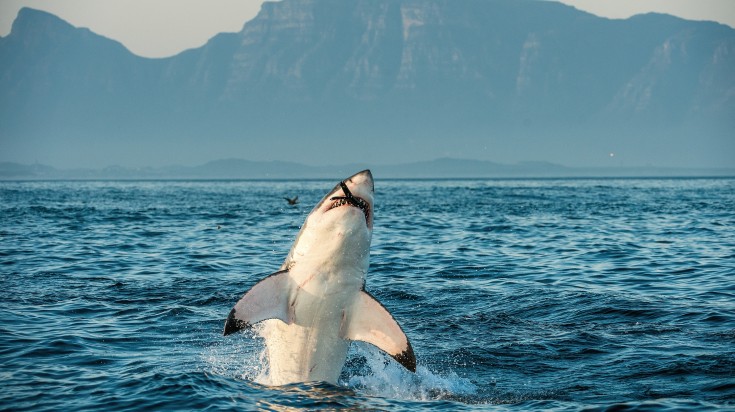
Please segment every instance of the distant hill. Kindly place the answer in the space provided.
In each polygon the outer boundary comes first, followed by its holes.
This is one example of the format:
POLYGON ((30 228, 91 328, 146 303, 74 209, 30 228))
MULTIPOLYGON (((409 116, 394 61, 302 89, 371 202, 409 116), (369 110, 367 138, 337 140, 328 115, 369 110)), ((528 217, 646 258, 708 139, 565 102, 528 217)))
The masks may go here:
POLYGON ((403 163, 446 156, 487 159, 511 163, 528 158, 572 165, 605 165, 611 151, 627 164, 675 167, 732 167, 735 163, 735 30, 717 23, 688 21, 666 15, 648 14, 622 20, 603 19, 556 2, 523 0, 287 0, 265 3, 259 15, 238 33, 219 34, 203 46, 163 60, 136 57, 119 43, 71 25, 48 13, 26 8, 20 12, 8 36, 0 38, 0 160, 100 167, 107 164, 162 165, 176 162, 195 164, 214 158, 235 157, 288 160, 307 164, 339 164, 377 161, 403 163))
POLYGON ((547 163, 528 162, 516 164, 506 164, 464 159, 442 158, 430 161, 388 165, 346 164, 327 166, 310 166, 289 162, 263 162, 238 159, 223 159, 192 167, 170 166, 157 168, 128 168, 117 166, 95 169, 58 169, 40 164, 28 165, 0 161, 0 180, 105 180, 222 179, 339 179, 369 167, 378 179, 440 179, 463 178, 553 178, 576 177, 692 177, 705 176, 735 177, 735 168, 705 169, 665 168, 644 167, 638 168, 612 167, 600 168, 576 168, 547 163))

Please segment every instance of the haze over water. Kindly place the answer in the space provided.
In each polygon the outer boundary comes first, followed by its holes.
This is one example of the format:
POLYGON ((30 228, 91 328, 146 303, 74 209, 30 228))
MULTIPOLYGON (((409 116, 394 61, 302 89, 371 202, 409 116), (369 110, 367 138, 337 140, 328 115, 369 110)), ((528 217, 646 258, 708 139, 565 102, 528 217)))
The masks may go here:
POLYGON ((396 317, 412 341, 420 368, 413 376, 369 345, 354 343, 339 385, 305 384, 273 389, 254 383, 265 370, 262 342, 251 334, 221 337, 224 318, 242 293, 264 276, 278 269, 306 214, 335 181, 290 181, 0 182, 0 344, 2 384, 0 410, 171 410, 208 408, 214 410, 361 408, 390 410, 449 409, 571 410, 610 407, 708 410, 735 407, 735 213, 735 179, 470 180, 386 181, 377 176, 375 226, 367 287, 396 317), (299 194, 300 206, 288 207, 283 197, 299 194))

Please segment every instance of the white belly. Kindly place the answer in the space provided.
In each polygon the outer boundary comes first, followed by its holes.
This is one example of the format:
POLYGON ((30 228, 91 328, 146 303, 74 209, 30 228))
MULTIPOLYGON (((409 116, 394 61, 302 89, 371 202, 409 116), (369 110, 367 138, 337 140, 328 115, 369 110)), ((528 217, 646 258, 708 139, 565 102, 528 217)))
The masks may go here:
POLYGON ((276 320, 267 322, 262 332, 267 347, 271 385, 281 385, 294 382, 323 381, 335 384, 343 366, 350 343, 342 337, 342 326, 345 320, 345 312, 354 300, 354 295, 359 292, 359 284, 352 277, 341 274, 323 273, 314 276, 308 275, 311 271, 293 270, 292 276, 297 287, 292 291, 290 302, 294 322, 289 324, 276 320))
POLYGON ((271 320, 265 324, 262 332, 267 348, 269 366, 268 385, 282 385, 296 382, 323 381, 336 384, 338 378, 344 363, 349 346, 349 342, 339 337, 339 331, 319 331, 314 328, 306 327, 295 324, 289 325, 276 320, 271 320))

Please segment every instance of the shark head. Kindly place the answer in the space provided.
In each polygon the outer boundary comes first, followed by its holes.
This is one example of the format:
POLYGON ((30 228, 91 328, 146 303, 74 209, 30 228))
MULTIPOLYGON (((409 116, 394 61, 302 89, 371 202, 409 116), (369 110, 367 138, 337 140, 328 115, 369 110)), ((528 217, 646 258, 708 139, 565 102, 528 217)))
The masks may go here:
POLYGON ((289 268, 301 259, 320 259, 320 256, 330 256, 333 261, 336 256, 347 261, 342 263, 352 263, 367 270, 368 257, 373 225, 374 182, 370 170, 364 170, 338 183, 331 191, 327 193, 308 215, 282 268, 289 268))

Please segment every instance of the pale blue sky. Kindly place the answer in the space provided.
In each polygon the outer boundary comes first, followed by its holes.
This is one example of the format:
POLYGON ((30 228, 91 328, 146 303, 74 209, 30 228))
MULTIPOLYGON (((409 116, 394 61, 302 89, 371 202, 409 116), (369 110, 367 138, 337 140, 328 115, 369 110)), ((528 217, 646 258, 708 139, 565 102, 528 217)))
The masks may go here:
MULTIPOLYGON (((148 57, 163 57, 176 54, 186 49, 200 46, 217 33, 239 31, 245 22, 254 17, 259 10, 263 0, 76 0, 0 0, 0 36, 7 35, 18 10, 25 6, 48 11, 79 27, 86 27, 97 33, 119 41, 136 54, 148 57)), ((635 14, 650 12, 667 13, 694 20, 713 20, 735 27, 735 0, 563 0, 562 2, 604 17, 625 18, 635 14)))

